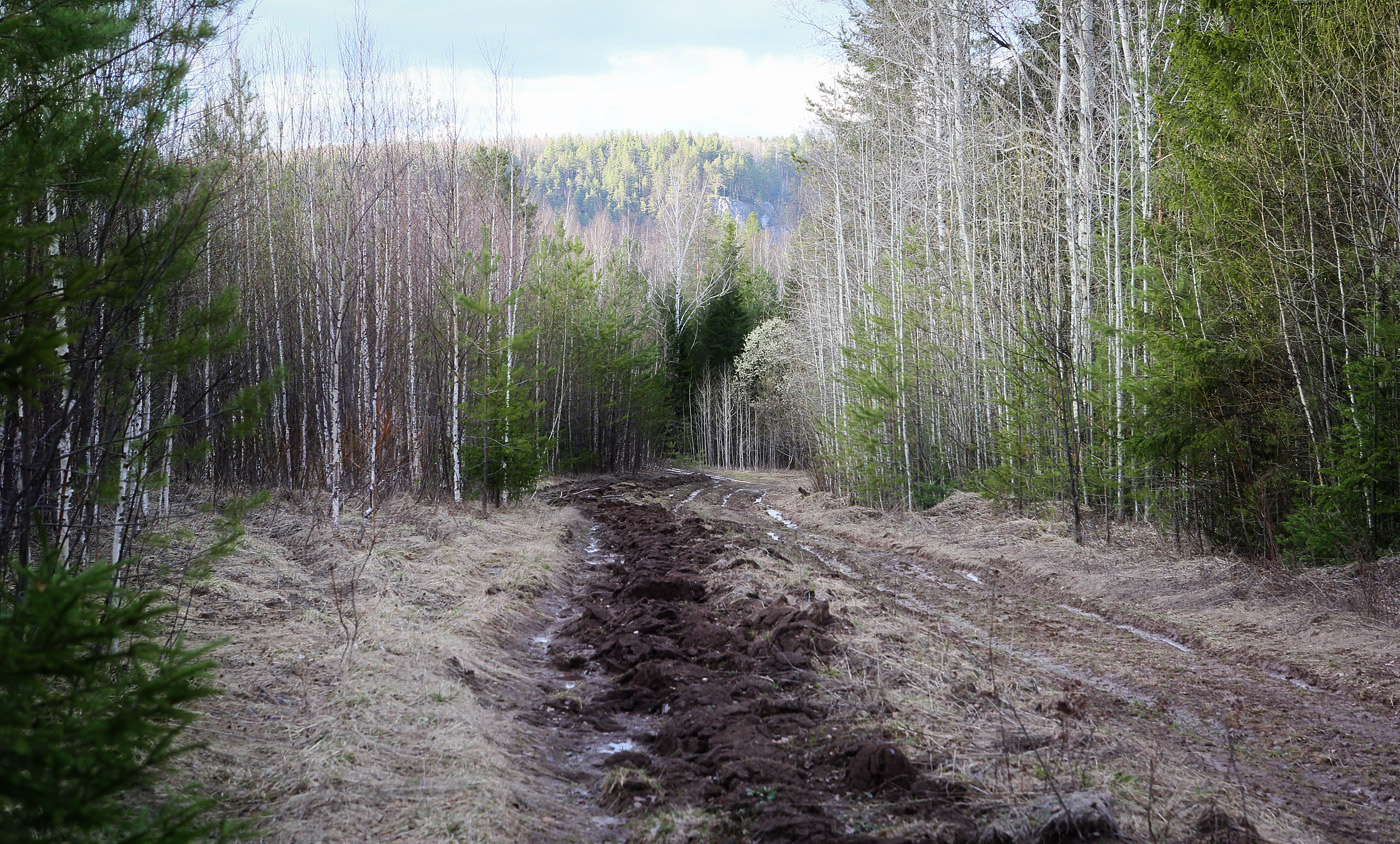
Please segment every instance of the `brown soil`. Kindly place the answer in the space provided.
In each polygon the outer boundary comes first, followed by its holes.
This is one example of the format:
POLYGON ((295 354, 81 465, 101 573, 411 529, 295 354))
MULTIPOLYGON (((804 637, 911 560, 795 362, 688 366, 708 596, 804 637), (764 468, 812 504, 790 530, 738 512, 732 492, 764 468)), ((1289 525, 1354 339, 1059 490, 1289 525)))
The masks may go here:
MULTIPOLYGON (((745 541, 739 526, 676 515, 660 504, 611 499, 601 490, 585 496, 597 502, 589 509, 599 524, 598 545, 619 557, 598 567, 577 593, 578 615, 561 626, 550 650, 554 663, 563 667, 598 666, 612 679, 577 706, 577 717, 593 725, 626 715, 639 716, 637 734, 649 752, 621 751, 627 765, 650 770, 670 804, 686 804, 722 814, 722 822, 710 840, 868 844, 911 840, 852 832, 852 818, 869 812, 859 804, 878 798, 882 814, 934 821, 941 840, 969 840, 974 827, 963 788, 916 769, 900 749, 877 736, 861 736, 814 698, 813 663, 836 649, 833 629, 839 626, 827 603, 731 594, 717 569, 748 564, 729 553, 745 541)), ((637 797, 638 807, 656 811, 654 793, 637 797)))
POLYGON ((749 480, 672 473, 614 484, 581 484, 553 490, 554 498, 580 506, 596 525, 585 553, 590 571, 570 598, 574 613, 557 626, 549 650, 553 664, 585 680, 571 688, 575 704, 555 721, 561 733, 600 726, 629 735, 626 747, 607 763, 645 772, 646 782, 610 805, 627 816, 634 840, 797 842, 976 842, 1016 844, 1083 841, 1264 842, 1244 803, 1232 813, 1218 804, 1229 796, 1227 783, 1191 804, 1151 773, 1144 813, 1163 816, 1155 823, 1114 792, 1115 777, 1089 774, 1099 754, 1081 726, 1094 704, 1122 710, 1127 703, 1077 680, 1062 684, 1061 694, 1020 711, 1014 697, 1030 671, 998 689, 993 665, 1010 646, 948 627, 929 604, 899 592, 918 575, 895 569, 886 583, 844 561, 872 551, 803 529, 761 503, 769 493, 749 480), (910 705, 894 692, 909 657, 870 640, 861 620, 843 617, 843 606, 859 616, 872 612, 899 631, 890 638, 904 646, 933 620, 944 628, 916 649, 926 654, 957 647, 992 681, 983 689, 976 679, 927 686, 933 705, 910 705), (967 725, 969 704, 997 712, 999 766, 959 765, 955 757, 978 752, 953 740, 918 741, 915 733, 957 732, 967 725), (711 819, 700 836, 657 836, 669 817, 700 811, 711 819), (826 588, 828 578, 859 585, 855 590, 826 588), (1034 786, 1024 782, 1029 760, 1037 760, 1034 786))

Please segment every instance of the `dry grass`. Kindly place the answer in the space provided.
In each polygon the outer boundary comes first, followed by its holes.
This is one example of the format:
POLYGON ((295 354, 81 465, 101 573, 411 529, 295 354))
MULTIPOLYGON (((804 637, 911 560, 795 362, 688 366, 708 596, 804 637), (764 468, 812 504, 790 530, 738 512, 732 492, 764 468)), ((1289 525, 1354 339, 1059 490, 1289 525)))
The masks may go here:
POLYGON ((712 811, 695 807, 668 807, 654 813, 641 815, 631 826, 631 836, 628 840, 636 844, 707 844, 720 839, 725 825, 723 819, 712 811))
POLYGON ((645 770, 628 767, 617 767, 609 770, 604 777, 599 792, 598 801, 604 806, 615 812, 623 812, 639 809, 652 803, 657 799, 660 790, 658 781, 645 770))
POLYGON ((1105 542, 1102 519, 1089 521, 1084 547, 1074 544, 1064 514, 1049 507, 1037 514, 1013 514, 976 495, 958 491, 936 507, 921 513, 883 513, 847 506, 822 492, 800 497, 795 489, 807 479, 791 473, 764 476, 776 487, 766 500, 802 526, 872 547, 885 548, 1012 585, 1030 578, 1059 590, 1087 610, 1108 611, 1121 620, 1219 654, 1271 654, 1268 670, 1324 687, 1348 686, 1361 697, 1400 710, 1400 677, 1393 668, 1400 656, 1400 560, 1337 568, 1293 571, 1222 556, 1178 552, 1173 541, 1146 524, 1113 524, 1110 542, 1105 542))
MULTIPOLYGON (((1113 794, 1125 834, 1141 840, 1172 840, 1187 833, 1204 810, 1216 803, 1238 813, 1241 806, 1269 840, 1305 843, 1318 841, 1282 809, 1245 797, 1228 770, 1203 776, 1198 760, 1170 750, 1149 731, 1124 730, 1118 713, 1101 727, 1099 713, 1113 696, 1067 677, 1053 666, 1038 666, 1002 639, 998 616, 1015 623, 994 592, 979 597, 975 615, 987 629, 978 629, 937 612, 920 613, 914 584, 896 607, 897 595, 877 590, 790 546, 775 557, 772 549, 742 552, 759 565, 734 566, 723 560, 725 590, 740 595, 808 594, 831 603, 832 610, 850 626, 842 630, 842 649, 823 666, 825 703, 857 730, 902 742, 909 756, 943 778, 964 784, 987 810, 1009 809, 1049 793, 1089 790, 1113 794)), ((799 475, 729 473, 741 480, 769 486, 765 503, 805 528, 863 546, 900 552, 993 581, 1028 576, 1067 583, 1089 595, 1183 598, 1193 588, 1174 559, 1166 573, 1150 564, 1163 553, 1159 537, 1139 525, 1133 534, 1119 529, 1118 541, 1134 550, 1081 548, 1068 539, 1066 526, 1052 518, 1009 516, 975 495, 960 493, 924 514, 883 514, 834 502, 824 494, 798 495, 795 487, 808 481, 799 475)), ((1215 726, 1182 721, 1174 730, 1212 732, 1215 726)), ((917 824, 886 832, 912 835, 934 832, 917 824)), ((826 557, 838 556, 833 550, 816 547, 826 557)))
MULTIPOLYGON (((1174 758, 1142 735, 1115 731, 1111 738, 1100 731, 1092 715, 1066 717, 1061 710, 1089 691, 1034 670, 948 624, 906 612, 897 612, 823 571, 801 565, 783 572, 787 583, 804 568, 819 599, 827 599, 851 628, 842 632, 843 648, 824 665, 823 701, 835 713, 847 717, 857 732, 888 737, 902 744, 910 758, 941 778, 968 786, 977 804, 988 810, 1010 809, 1051 792, 1106 791, 1114 796, 1125 832, 1142 840, 1165 840, 1187 831, 1207 804, 1240 805, 1237 790, 1225 777, 1203 778, 1185 759, 1174 758)), ((1253 818, 1274 839, 1302 843, 1313 841, 1286 818, 1274 813, 1269 819, 1253 818)), ((893 834, 933 833, 937 830, 925 822, 887 831, 893 834)))
POLYGON ((518 657, 521 632, 540 627, 535 598, 568 575, 573 554, 562 539, 581 524, 575 512, 525 504, 481 520, 464 509, 399 500, 386 503, 376 524, 344 526, 337 537, 319 517, 323 502, 292 497, 250 516, 248 536, 235 556, 217 563, 211 577, 193 591, 189 635, 198 640, 230 639, 217 653, 226 694, 212 701, 192 733, 209 744, 186 762, 237 814, 262 817, 262 842, 485 842, 565 839, 564 830, 587 827, 567 790, 544 772, 540 739, 510 713, 507 702, 528 697, 529 678, 518 657))

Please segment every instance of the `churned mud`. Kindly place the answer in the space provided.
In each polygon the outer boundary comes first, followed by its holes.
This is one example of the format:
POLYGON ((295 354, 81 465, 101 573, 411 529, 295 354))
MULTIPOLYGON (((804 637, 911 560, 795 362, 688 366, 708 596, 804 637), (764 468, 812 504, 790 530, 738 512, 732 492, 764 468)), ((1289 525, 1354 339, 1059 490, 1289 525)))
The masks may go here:
POLYGON ((832 843, 908 840, 854 831, 871 811, 865 804, 878 800, 879 814, 923 819, 941 840, 968 840, 973 830, 964 789, 914 766, 901 748, 878 735, 856 733, 815 696, 814 662, 836 650, 840 626, 826 602, 799 595, 739 593, 725 583, 724 572, 758 565, 741 554, 745 539, 739 526, 673 513, 661 504, 611 497, 597 490, 584 496, 598 525, 595 541, 608 555, 577 591, 577 615, 560 626, 549 647, 551 662, 561 670, 601 672, 610 680, 567 702, 579 722, 627 737, 611 744, 618 749, 603 764, 613 772, 600 795, 619 810, 633 814, 642 832, 701 814, 705 840, 832 843))

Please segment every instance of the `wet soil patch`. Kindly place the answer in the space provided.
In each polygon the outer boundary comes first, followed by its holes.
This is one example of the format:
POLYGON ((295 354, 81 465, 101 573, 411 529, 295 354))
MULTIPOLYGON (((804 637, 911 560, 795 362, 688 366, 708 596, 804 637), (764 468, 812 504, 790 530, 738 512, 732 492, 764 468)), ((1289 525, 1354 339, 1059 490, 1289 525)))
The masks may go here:
MULTIPOLYGON (((664 808, 697 807, 720 816, 720 831, 708 840, 864 844, 891 842, 963 842, 977 839, 977 827, 960 786, 933 778, 881 736, 859 735, 817 703, 815 667, 838 647, 840 623, 825 603, 784 596, 733 595, 723 582, 723 569, 732 567, 745 542, 737 526, 678 514, 660 504, 640 502, 622 494, 648 490, 647 482, 632 480, 624 491, 605 485, 560 493, 560 497, 584 508, 595 521, 594 544, 609 554, 579 585, 572 618, 560 625, 548 651, 558 669, 607 676, 611 682, 586 685, 582 696, 570 700, 568 714, 589 724, 628 725, 635 741, 603 764, 615 771, 635 771, 656 781, 656 790, 638 788, 633 806, 615 804, 618 811, 655 812, 664 808), (910 837, 873 834, 902 824, 918 831, 910 837)), ((652 491, 694 478, 658 477, 652 491)))

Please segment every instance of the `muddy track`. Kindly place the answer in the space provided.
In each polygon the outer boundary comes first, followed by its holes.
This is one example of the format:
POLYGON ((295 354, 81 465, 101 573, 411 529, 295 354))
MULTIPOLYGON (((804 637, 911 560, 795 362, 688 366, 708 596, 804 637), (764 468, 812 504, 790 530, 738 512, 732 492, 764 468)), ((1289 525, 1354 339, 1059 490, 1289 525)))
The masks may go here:
POLYGON ((584 571, 568 594, 552 596, 557 623, 536 642, 545 678, 534 719, 560 731, 562 772, 578 782, 579 799, 598 803, 604 841, 985 842, 1159 841, 1174 844, 1285 841, 1400 842, 1400 734, 1392 714, 1341 691, 1322 689, 1267 660, 1210 648, 1169 627, 1146 629, 1131 609, 1068 596, 1056 586, 991 566, 975 571, 876 548, 795 524, 774 506, 761 482, 673 472, 623 481, 566 485, 550 492, 556 502, 577 505, 595 525, 578 543, 584 571), (910 681, 935 653, 976 670, 926 687, 910 681), (852 637, 881 620, 925 639, 895 633, 884 652, 859 652, 852 637), (1032 771, 1045 785, 1035 792, 1013 782, 1013 771, 1032 771), (944 699, 924 709, 907 705, 914 692, 944 699), (962 714, 931 724, 927 712, 962 714))
POLYGON ((935 834, 918 840, 971 841, 977 831, 962 788, 918 769, 898 747, 877 735, 859 735, 816 700, 814 662, 835 650, 840 623, 825 603, 797 595, 732 594, 724 585, 723 571, 757 565, 742 554, 753 541, 741 525, 679 514, 658 503, 639 503, 635 492, 655 493, 693 481, 671 475, 644 482, 565 492, 561 497, 584 508, 597 524, 585 550, 590 570, 573 593, 573 615, 554 628, 548 648, 554 669, 575 678, 568 687, 547 691, 545 707, 570 731, 592 730, 620 737, 603 746, 614 751, 600 761, 607 771, 598 799, 615 811, 654 827, 688 817, 704 840, 862 844, 916 840, 859 832, 856 828, 885 826, 887 816, 922 820, 935 834), (619 486, 635 494, 623 498, 619 486))
POLYGON ((1097 693, 1099 726, 1152 733, 1158 742, 1196 757, 1205 770, 1239 781, 1276 804, 1303 811, 1321 837, 1334 842, 1400 841, 1400 751, 1395 720, 1390 714, 1362 704, 1341 691, 1326 690, 1248 662, 1218 657, 1163 635, 1116 622, 1025 586, 999 589, 996 582, 955 583, 958 572, 945 573, 940 587, 919 589, 918 583, 938 582, 926 562, 848 548, 821 556, 844 559, 845 576, 864 577, 863 587, 881 595, 892 609, 949 626, 970 648, 987 650, 1003 658, 1008 671, 1046 675, 1080 683, 1097 693))
POLYGON ((964 492, 925 514, 880 514, 802 490, 797 473, 666 473, 561 484, 534 502, 477 520, 451 506, 402 501, 371 552, 321 529, 317 502, 285 502, 253 520, 247 541, 191 599, 191 638, 223 640, 221 682, 229 689, 192 728, 208 745, 190 756, 194 776, 220 784, 222 801, 239 816, 266 815, 265 841, 454 841, 601 844, 717 844, 721 842, 915 842, 951 844, 1324 844, 1400 843, 1399 630, 1366 622, 1320 589, 1303 595, 1282 578, 1258 591, 1259 570, 1241 563, 1171 553, 1144 528, 1125 526, 1114 544, 1073 545, 1050 519, 1007 514, 964 492), (361 598, 351 638, 335 574, 337 561, 355 562, 361 598))

